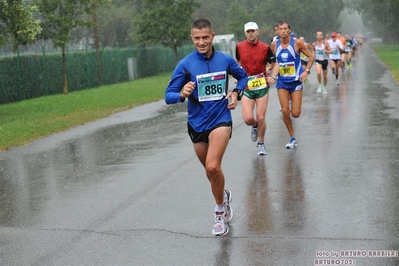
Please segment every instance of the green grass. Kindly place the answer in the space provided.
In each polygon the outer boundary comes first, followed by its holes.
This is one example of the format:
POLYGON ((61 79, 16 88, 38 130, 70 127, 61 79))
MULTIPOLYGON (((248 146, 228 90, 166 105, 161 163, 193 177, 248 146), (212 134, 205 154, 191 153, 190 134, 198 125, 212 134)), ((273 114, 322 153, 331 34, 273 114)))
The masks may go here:
POLYGON ((171 74, 169 73, 158 76, 140 79, 129 82, 103 86, 102 87, 69 93, 68 95, 57 95, 49 96, 13 103, 0 105, 0 150, 6 150, 12 147, 25 145, 34 140, 80 125, 103 118, 115 113, 132 108, 139 105, 159 100, 163 98, 165 89, 170 78, 171 74))
POLYGON ((372 48, 383 62, 388 66, 397 84, 399 84, 399 45, 374 45, 376 46, 372 46, 372 48))

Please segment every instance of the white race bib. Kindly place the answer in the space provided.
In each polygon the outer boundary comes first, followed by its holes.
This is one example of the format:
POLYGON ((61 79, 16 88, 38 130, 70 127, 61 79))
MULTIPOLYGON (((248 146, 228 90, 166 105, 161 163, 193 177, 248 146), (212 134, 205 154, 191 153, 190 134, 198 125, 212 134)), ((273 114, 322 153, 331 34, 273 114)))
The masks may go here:
POLYGON ((198 94, 198 98, 199 102, 206 101, 221 100, 226 94, 226 82, 227 74, 225 70, 220 72, 208 73, 207 74, 197 75, 196 78, 198 94))

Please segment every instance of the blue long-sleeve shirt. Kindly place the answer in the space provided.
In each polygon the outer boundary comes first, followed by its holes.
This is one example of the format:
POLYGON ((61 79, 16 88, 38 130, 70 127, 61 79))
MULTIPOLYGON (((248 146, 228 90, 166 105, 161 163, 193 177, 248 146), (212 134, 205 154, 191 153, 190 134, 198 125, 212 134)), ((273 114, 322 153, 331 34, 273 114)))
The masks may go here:
MULTIPOLYGON (((185 84, 191 81, 197 83, 192 94, 188 99, 188 122, 195 131, 202 132, 213 129, 218 124, 225 122, 232 122, 231 111, 227 108, 228 102, 223 95, 220 100, 199 101, 198 92, 199 87, 197 76, 209 73, 220 73, 226 70, 225 81, 217 85, 224 86, 226 94, 228 89, 228 74, 231 74, 237 81, 236 88, 242 90, 246 87, 248 80, 246 72, 232 57, 217 50, 213 50, 213 54, 209 59, 195 50, 180 61, 174 71, 165 92, 165 102, 168 104, 182 103, 186 99, 180 99, 180 93, 185 84)), ((215 75, 215 79, 224 75, 215 75)))

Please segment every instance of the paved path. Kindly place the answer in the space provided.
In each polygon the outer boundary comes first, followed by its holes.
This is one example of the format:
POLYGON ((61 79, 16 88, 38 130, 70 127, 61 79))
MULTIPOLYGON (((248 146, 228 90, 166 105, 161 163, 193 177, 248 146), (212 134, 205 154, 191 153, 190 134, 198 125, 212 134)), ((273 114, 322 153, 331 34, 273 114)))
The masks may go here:
POLYGON ((314 70, 304 91, 302 116, 294 122, 299 144, 296 150, 286 150, 284 146, 289 138, 282 120, 275 89, 271 89, 267 120, 268 127, 266 141, 268 156, 257 156, 255 145, 250 139, 250 129, 242 121, 240 106, 234 113, 234 130, 223 164, 227 186, 233 193, 234 220, 226 237, 213 237, 211 233, 214 205, 209 184, 194 152, 186 132, 185 105, 166 106, 163 101, 153 103, 37 141, 28 146, 0 153, 0 265, 298 265, 305 266, 334 259, 364 265, 399 265, 399 109, 399 88, 394 83, 386 67, 381 64, 369 47, 365 46, 349 71, 342 75, 339 87, 334 84, 331 70, 327 96, 316 94, 317 85, 314 70), (374 257, 372 250, 382 250, 392 257, 374 257))

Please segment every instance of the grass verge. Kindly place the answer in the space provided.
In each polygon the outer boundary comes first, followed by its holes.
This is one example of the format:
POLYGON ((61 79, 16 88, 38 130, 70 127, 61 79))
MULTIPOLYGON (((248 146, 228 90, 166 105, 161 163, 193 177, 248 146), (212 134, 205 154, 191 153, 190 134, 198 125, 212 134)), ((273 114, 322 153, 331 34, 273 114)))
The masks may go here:
POLYGON ((397 84, 399 84, 399 45, 373 45, 372 48, 376 53, 381 60, 388 66, 397 84))
POLYGON ((103 118, 115 113, 132 108, 139 105, 163 99, 165 88, 172 74, 168 73, 153 77, 145 78, 123 83, 108 85, 86 90, 69 93, 68 95, 54 95, 7 104, 0 105, 0 151, 8 149, 12 147, 25 145, 34 140, 80 125, 103 118))

